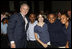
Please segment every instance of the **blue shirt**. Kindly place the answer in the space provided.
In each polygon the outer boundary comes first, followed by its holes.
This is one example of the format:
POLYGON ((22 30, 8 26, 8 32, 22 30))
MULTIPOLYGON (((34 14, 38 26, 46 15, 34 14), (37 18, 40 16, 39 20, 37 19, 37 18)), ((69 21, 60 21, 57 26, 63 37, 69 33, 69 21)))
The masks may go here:
POLYGON ((33 24, 30 22, 29 21, 29 26, 27 32, 27 40, 35 41, 36 39, 35 40, 34 29, 35 25, 36 27, 37 22, 36 20, 33 24))
POLYGON ((7 23, 3 24, 1 21, 1 34, 7 34, 7 23))
POLYGON ((49 21, 45 23, 49 24, 48 25, 48 32, 49 30, 51 44, 52 44, 56 46, 65 46, 66 44, 67 38, 66 40, 66 35, 63 30, 63 28, 62 30, 63 26, 59 20, 57 18, 54 23, 51 24, 49 21))
POLYGON ((48 27, 47 29, 47 24, 44 24, 43 27, 41 27, 37 25, 35 26, 34 31, 36 33, 39 35, 39 39, 44 43, 46 44, 50 41, 49 36, 48 27))

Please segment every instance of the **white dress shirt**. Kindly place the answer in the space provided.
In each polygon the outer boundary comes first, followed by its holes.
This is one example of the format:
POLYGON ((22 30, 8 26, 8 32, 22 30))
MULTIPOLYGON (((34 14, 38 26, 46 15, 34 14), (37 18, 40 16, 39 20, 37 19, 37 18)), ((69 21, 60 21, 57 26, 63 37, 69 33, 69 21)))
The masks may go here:
POLYGON ((26 27, 28 23, 28 22, 27 18, 25 16, 21 14, 25 22, 25 29, 26 31, 26 27))

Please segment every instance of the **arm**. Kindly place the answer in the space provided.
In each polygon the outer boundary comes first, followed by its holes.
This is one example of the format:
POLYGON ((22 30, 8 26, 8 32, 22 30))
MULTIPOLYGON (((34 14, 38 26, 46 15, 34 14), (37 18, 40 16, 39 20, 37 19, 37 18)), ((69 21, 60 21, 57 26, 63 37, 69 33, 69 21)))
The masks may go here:
POLYGON ((47 47, 47 44, 45 44, 38 38, 37 33, 35 33, 35 37, 38 42, 45 48, 47 47))
POLYGON ((17 21, 16 16, 17 15, 13 15, 11 16, 10 17, 10 18, 8 22, 8 27, 7 31, 9 40, 11 45, 11 49, 13 45, 15 48, 15 43, 14 36, 14 32, 16 24, 16 19, 17 21))
POLYGON ((67 40, 66 47, 67 48, 69 48, 69 42, 67 40))

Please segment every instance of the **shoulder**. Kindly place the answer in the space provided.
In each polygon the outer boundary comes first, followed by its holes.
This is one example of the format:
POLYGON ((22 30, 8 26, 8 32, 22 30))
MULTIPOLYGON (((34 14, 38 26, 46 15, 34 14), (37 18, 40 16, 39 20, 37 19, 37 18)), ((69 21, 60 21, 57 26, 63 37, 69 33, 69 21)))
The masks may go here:
POLYGON ((37 21, 33 22, 36 24, 39 22, 37 21))
POLYGON ((47 26, 47 23, 44 23, 45 26, 47 26))
POLYGON ((11 17, 16 17, 21 15, 22 14, 19 13, 11 15, 11 17))
POLYGON ((37 28, 37 23, 36 26, 33 28, 37 28))
POLYGON ((36 23, 39 23, 37 22, 39 21, 35 20, 36 23))
POLYGON ((36 32, 38 27, 37 28, 37 24, 34 28, 35 33, 36 32))
POLYGON ((12 18, 16 18, 17 16, 17 14, 14 14, 10 16, 10 20, 12 18))
POLYGON ((10 16, 10 20, 17 20, 19 16, 17 16, 21 14, 18 13, 16 14, 14 14, 10 16))
POLYGON ((9 24, 6 23, 5 25, 7 26, 9 24))

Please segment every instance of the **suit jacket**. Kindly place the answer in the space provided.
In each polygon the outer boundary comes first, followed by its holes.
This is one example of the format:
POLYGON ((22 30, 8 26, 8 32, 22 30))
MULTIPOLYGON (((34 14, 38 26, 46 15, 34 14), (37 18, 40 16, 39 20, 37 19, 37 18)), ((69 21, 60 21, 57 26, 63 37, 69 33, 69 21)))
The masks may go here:
MULTIPOLYGON (((9 41, 15 41, 16 45, 16 48, 26 48, 26 32, 27 28, 25 31, 25 22, 21 14, 19 13, 12 15, 9 20, 8 25, 8 30, 7 28, 8 32, 9 41)), ((28 25, 28 24, 27 23, 27 25, 28 25)), ((28 29, 28 26, 27 27, 28 29)))

